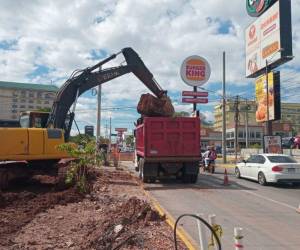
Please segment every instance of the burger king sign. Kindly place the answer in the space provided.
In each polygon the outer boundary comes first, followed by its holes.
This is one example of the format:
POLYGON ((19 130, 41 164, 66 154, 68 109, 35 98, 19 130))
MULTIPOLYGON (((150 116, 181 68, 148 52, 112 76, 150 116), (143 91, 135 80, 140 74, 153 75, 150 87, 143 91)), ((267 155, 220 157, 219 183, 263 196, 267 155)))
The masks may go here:
POLYGON ((182 63, 180 72, 182 80, 187 84, 194 87, 203 85, 205 83, 209 80, 211 72, 210 66, 206 59, 202 57, 194 55, 187 58, 182 63))

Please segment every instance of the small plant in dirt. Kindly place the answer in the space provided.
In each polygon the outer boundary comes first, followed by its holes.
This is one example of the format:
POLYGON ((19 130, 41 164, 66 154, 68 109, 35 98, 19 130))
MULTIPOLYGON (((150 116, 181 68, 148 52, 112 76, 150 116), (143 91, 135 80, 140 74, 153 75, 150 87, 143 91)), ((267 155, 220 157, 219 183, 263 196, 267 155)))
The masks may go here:
POLYGON ((80 193, 88 193, 90 190, 91 183, 90 183, 95 175, 95 167, 102 165, 103 160, 101 155, 96 154, 96 149, 95 140, 91 140, 84 138, 79 145, 68 143, 62 144, 58 146, 59 150, 66 152, 72 157, 76 159, 71 164, 67 171, 65 181, 66 185, 73 185, 77 188, 80 193))

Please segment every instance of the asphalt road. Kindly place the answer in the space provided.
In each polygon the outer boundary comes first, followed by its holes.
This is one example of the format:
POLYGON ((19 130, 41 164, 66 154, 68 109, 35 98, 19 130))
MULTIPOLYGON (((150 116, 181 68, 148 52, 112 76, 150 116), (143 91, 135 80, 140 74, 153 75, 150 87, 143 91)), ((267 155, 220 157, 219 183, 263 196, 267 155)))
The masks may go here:
MULTIPOLYGON (((233 169, 229 169, 229 186, 223 186, 224 172, 224 168, 218 168, 215 175, 201 173, 196 184, 183 184, 179 181, 172 179, 161 180, 154 184, 146 184, 145 187, 157 200, 175 219, 184 213, 203 214, 204 218, 207 218, 209 214, 215 214, 217 223, 221 225, 223 230, 222 243, 223 249, 234 249, 233 236, 234 227, 243 227, 245 249, 250 250, 300 250, 300 213, 296 212, 300 202, 300 187, 294 187, 287 185, 276 186, 276 185, 264 187, 255 182, 242 179, 236 179, 233 175, 233 169)), ((195 219, 184 218, 181 224, 194 240, 195 242, 199 242, 197 226, 195 219)), ((132 162, 123 163, 133 170, 132 162)))

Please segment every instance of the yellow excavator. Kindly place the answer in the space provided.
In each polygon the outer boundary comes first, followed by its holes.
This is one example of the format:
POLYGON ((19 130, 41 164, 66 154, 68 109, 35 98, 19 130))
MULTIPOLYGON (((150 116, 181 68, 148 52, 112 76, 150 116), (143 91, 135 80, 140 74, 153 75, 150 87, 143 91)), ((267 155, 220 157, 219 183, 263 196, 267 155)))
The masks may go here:
POLYGON ((33 175, 38 174, 57 175, 60 166, 59 162, 67 163, 61 159, 69 158, 67 154, 58 150, 57 146, 68 141, 70 135, 70 131, 74 120, 76 104, 79 96, 90 89, 128 73, 133 73, 139 80, 143 82, 154 95, 159 98, 165 97, 168 93, 161 88, 136 52, 131 48, 124 48, 119 52, 101 61, 95 65, 82 70, 75 70, 70 77, 59 90, 55 99, 50 113, 42 112, 26 112, 21 114, 20 119, 20 128, 0 128, 0 188, 6 188, 10 181, 20 178, 27 178, 33 175), (121 52, 126 60, 126 65, 102 69, 103 65, 117 57, 121 52))

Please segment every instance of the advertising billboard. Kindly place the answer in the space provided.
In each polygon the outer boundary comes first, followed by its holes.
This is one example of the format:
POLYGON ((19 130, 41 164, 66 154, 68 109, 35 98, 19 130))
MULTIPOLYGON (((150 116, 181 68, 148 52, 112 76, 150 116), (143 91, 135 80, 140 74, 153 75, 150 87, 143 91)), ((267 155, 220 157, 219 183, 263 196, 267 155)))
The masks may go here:
POLYGON ((264 136, 264 142, 263 140, 264 149, 264 153, 268 153, 281 154, 282 152, 282 143, 281 136, 264 136))
POLYGON ((180 73, 182 80, 187 84, 194 87, 203 85, 205 83, 209 80, 211 72, 211 69, 209 64, 207 60, 204 58, 200 56, 195 55, 189 57, 184 60, 181 66, 180 73))
POLYGON ((253 17, 257 17, 259 16, 271 6, 277 0, 246 0, 246 8, 249 15, 253 17))
POLYGON ((259 77, 255 82, 255 87, 257 107, 256 114, 256 122, 266 122, 267 120, 277 120, 281 119, 281 112, 280 89, 280 72, 272 72, 268 74, 268 97, 267 94, 267 86, 266 75, 259 77), (267 109, 269 110, 269 119, 268 118, 267 109))
POLYGON ((254 78, 264 73, 266 69, 266 65, 268 64, 268 71, 292 59, 292 43, 291 20, 291 0, 278 0, 252 24, 245 30, 246 44, 246 77, 254 78))

